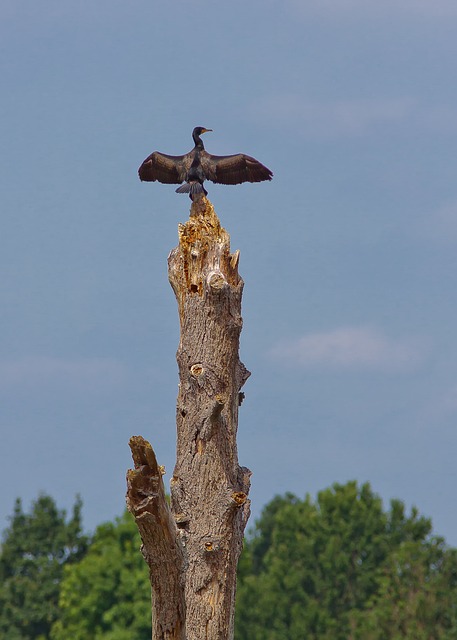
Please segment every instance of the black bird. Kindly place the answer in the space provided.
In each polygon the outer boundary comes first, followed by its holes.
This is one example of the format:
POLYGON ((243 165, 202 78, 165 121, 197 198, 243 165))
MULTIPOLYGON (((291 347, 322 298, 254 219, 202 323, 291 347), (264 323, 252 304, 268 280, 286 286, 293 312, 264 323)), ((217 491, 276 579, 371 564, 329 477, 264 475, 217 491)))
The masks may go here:
POLYGON ((204 133, 213 130, 202 127, 195 127, 192 134, 195 146, 189 153, 181 156, 172 156, 155 151, 143 161, 138 171, 140 180, 149 182, 156 181, 169 184, 177 184, 186 183, 176 189, 176 193, 189 193, 191 200, 195 194, 208 194, 203 185, 204 180, 210 180, 215 183, 226 184, 237 184, 245 182, 258 182, 272 179, 273 174, 270 170, 254 158, 244 154, 238 154, 226 156, 217 156, 209 154, 205 149, 200 136, 204 133))

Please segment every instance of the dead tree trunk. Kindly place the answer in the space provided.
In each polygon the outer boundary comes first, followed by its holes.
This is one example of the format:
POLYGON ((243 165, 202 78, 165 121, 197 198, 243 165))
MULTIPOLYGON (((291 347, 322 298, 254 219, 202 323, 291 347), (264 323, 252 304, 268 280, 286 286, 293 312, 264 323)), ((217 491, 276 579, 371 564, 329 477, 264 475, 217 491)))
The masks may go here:
POLYGON ((236 439, 241 388, 250 374, 239 360, 239 337, 242 325, 241 306, 243 282, 238 273, 238 252, 230 254, 230 236, 221 226, 213 207, 206 198, 202 197, 192 204, 190 218, 186 224, 179 226, 179 246, 171 252, 168 260, 169 279, 177 298, 181 332, 177 358, 179 370, 179 389, 177 401, 177 459, 171 483, 171 510, 166 502, 161 470, 150 445, 140 437, 133 437, 130 442, 135 468, 127 473, 127 506, 135 517, 143 542, 142 551, 150 569, 153 606, 153 640, 232 640, 233 634, 236 569, 249 512, 249 470, 238 466, 236 439))

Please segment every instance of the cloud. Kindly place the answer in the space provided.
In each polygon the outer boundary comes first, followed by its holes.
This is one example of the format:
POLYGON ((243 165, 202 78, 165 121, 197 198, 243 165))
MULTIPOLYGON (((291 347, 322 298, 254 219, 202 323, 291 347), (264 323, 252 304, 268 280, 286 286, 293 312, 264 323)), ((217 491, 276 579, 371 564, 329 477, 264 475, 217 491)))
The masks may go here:
POLYGON ((354 14, 358 18, 370 15, 378 17, 385 16, 391 19, 404 15, 408 16, 415 15, 421 17, 444 18, 457 15, 457 5, 454 0, 385 0, 381 2, 377 0, 290 0, 289 4, 299 15, 304 16, 311 14, 328 15, 354 14))
POLYGON ((66 359, 44 356, 37 356, 8 361, 0 362, 0 387, 34 385, 38 386, 49 383, 58 383, 89 387, 96 385, 108 386, 118 384, 125 378, 125 367, 116 360, 107 358, 66 359))
POLYGON ((457 133, 457 110, 454 106, 422 104, 412 97, 402 96, 373 99, 349 99, 329 101, 311 101, 299 94, 281 94, 259 99, 251 108, 251 113, 270 125, 280 123, 283 128, 285 122, 296 134, 309 138, 334 138, 344 136, 362 136, 377 130, 381 127, 392 127, 396 125, 431 132, 453 134, 457 133))
POLYGON ((420 234, 428 240, 432 239, 441 242, 448 244, 457 242, 457 199, 446 202, 439 207, 434 211, 428 212, 422 216, 422 223, 420 226, 420 234))
POLYGON ((256 114, 266 120, 278 122, 288 122, 294 129, 298 133, 305 136, 333 137, 343 135, 360 135, 381 124, 401 122, 410 117, 414 107, 414 100, 404 97, 374 100, 339 100, 332 102, 322 102, 310 101, 298 95, 289 94, 267 98, 263 103, 256 103, 255 108, 256 114))
POLYGON ((418 342, 410 339, 402 340, 390 339, 374 328, 363 326, 361 327, 344 327, 325 332, 312 333, 295 340, 281 342, 271 350, 270 355, 274 358, 289 364, 306 368, 322 368, 334 370, 365 370, 391 372, 409 371, 416 368, 424 359, 424 346, 418 342))
POLYGON ((457 412, 457 384, 452 389, 447 392, 444 396, 441 407, 443 412, 446 414, 451 414, 455 416, 457 412))

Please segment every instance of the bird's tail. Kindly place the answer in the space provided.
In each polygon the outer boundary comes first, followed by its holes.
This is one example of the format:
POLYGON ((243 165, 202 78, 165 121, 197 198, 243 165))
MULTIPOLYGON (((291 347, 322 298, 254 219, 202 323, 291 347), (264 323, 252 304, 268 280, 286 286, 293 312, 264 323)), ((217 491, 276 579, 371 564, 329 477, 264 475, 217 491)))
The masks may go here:
POLYGON ((207 195, 207 192, 204 188, 202 184, 197 181, 192 181, 187 183, 185 183, 176 189, 176 193, 188 193, 192 198, 192 195, 202 194, 207 195))

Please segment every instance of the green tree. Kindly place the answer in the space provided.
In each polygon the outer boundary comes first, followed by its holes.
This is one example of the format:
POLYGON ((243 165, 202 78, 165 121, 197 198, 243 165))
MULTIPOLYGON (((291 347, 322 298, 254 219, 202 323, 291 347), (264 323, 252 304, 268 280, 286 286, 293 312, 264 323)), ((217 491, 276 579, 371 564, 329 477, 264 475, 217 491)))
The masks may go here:
POLYGON ((43 494, 32 504, 31 513, 24 513, 20 498, 16 501, 13 515, 10 519, 10 525, 3 534, 0 558, 0 637, 10 640, 44 640, 49 638, 50 628, 58 616, 58 607, 59 585, 64 567, 81 558, 87 548, 87 538, 82 534, 81 521, 81 499, 76 500, 70 520, 66 522, 66 512, 57 508, 53 498, 43 494))
POLYGON ((303 501, 289 494, 284 498, 276 498, 264 511, 246 545, 240 565, 236 625, 236 640, 378 640, 407 638, 413 640, 449 639, 446 635, 437 636, 401 635, 418 611, 427 611, 423 615, 424 620, 439 619, 444 633, 453 628, 452 610, 445 613, 446 605, 442 605, 444 592, 449 602, 455 600, 454 556, 440 540, 432 538, 430 520, 420 516, 415 508, 407 517, 402 502, 392 501, 390 510, 385 512, 380 498, 365 484, 360 487, 353 481, 343 485, 336 484, 318 494, 316 502, 307 496, 303 501), (393 635, 395 612, 394 607, 409 602, 413 593, 418 596, 416 604, 409 609, 398 635, 393 635), (424 586, 429 590, 427 598, 422 597, 424 586), (392 591, 396 579, 399 583, 396 592, 392 591), (406 569, 410 566, 414 571, 411 577, 406 569), (385 632, 368 636, 382 628, 385 632))
POLYGON ((91 545, 85 557, 78 563, 66 568, 61 586, 60 599, 60 617, 53 627, 51 635, 52 640, 140 640, 151 640, 151 595, 147 567, 139 550, 141 542, 132 516, 126 511, 122 518, 118 518, 115 523, 104 523, 97 528, 91 545))
POLYGON ((456 640, 457 634, 457 550, 446 548, 443 538, 433 538, 425 541, 410 541, 402 543, 390 555, 384 566, 379 583, 379 590, 362 611, 354 613, 354 640, 400 640, 404 639, 419 640, 456 640))

